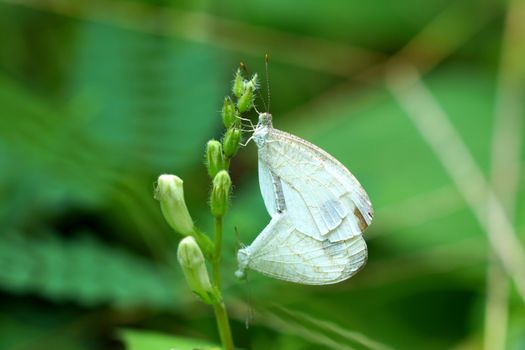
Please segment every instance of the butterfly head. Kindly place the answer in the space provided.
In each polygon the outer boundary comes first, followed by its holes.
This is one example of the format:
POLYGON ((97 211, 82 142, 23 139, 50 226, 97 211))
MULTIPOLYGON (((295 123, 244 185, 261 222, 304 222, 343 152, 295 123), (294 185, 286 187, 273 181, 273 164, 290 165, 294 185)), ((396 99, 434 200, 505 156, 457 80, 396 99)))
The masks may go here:
POLYGON ((257 126, 261 126, 272 127, 272 116, 271 114, 264 112, 266 113, 260 113, 259 116, 259 120, 257 126))
POLYGON ((247 268, 249 257, 249 253, 247 248, 243 248, 245 249, 241 249, 237 252, 237 256, 238 264, 239 264, 238 269, 235 273, 236 277, 240 279, 245 279, 246 277, 245 269, 247 268))
POLYGON ((259 113, 259 120, 253 134, 253 138, 258 147, 262 147, 264 144, 269 131, 272 127, 272 115, 268 113, 259 113))

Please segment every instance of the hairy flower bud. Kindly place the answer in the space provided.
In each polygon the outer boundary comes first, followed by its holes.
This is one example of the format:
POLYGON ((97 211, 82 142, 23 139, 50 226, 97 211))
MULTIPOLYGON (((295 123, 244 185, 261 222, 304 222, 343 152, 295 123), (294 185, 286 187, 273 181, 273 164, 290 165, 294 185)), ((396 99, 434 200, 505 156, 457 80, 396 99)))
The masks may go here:
POLYGON ((252 85, 248 85, 245 90, 244 92, 239 98, 237 102, 237 107, 240 113, 243 113, 251 109, 253 105, 253 96, 254 89, 252 85))
POLYGON ((243 77, 240 69, 238 69, 235 75, 232 92, 238 98, 240 98, 244 92, 245 86, 243 77))
POLYGON ((224 153, 226 157, 230 158, 234 156, 239 148, 242 134, 241 135, 241 130, 237 128, 229 128, 225 134, 223 142, 224 146, 224 153))
POLYGON ((155 199, 159 200, 162 212, 169 225, 177 232, 183 235, 189 235, 193 233, 194 229, 194 225, 185 203, 183 188, 183 181, 178 177, 174 175, 163 174, 159 176, 156 189, 155 190, 155 199))
POLYGON ((210 281, 203 254, 197 243, 193 237, 190 236, 183 239, 179 244, 177 252, 177 257, 185 276, 187 283, 193 292, 202 299, 205 303, 212 304, 215 297, 215 293, 210 281))
POLYGON ((256 72, 249 81, 245 81, 245 89, 251 87, 253 91, 255 91, 259 88, 258 76, 256 72))
POLYGON ((213 186, 211 196, 211 211, 213 216, 218 217, 222 217, 227 210, 231 185, 231 180, 229 175, 227 171, 222 170, 213 178, 213 186))
POLYGON ((209 176, 213 179, 219 171, 224 169, 224 163, 222 146, 220 142, 216 140, 211 140, 207 142, 206 151, 206 164, 209 176))
POLYGON ((222 117, 223 123, 226 128, 230 128, 231 127, 236 123, 237 119, 235 107, 233 102, 230 97, 225 97, 224 102, 222 110, 222 117))

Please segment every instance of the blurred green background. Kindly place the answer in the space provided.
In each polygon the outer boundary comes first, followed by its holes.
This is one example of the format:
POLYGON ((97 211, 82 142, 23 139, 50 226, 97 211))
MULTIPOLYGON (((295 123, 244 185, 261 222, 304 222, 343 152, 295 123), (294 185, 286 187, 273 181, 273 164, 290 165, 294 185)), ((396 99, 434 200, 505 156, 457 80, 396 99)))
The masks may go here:
POLYGON ((525 10, 523 2, 457 0, 403 1, 277 1, 273 0, 181 1, 74 1, 12 0, 0 2, 0 349, 152 349, 185 348, 173 335, 218 344, 213 313, 188 290, 174 256, 178 239, 164 222, 153 195, 153 184, 160 173, 174 173, 184 179, 187 204, 199 228, 211 233, 212 220, 207 207, 209 183, 203 163, 204 143, 223 132, 219 112, 240 60, 264 77, 264 53, 270 54, 269 78, 274 126, 310 140, 338 158, 353 172, 368 192, 376 210, 374 223, 366 233, 370 256, 367 267, 355 277, 338 285, 319 287, 294 285, 251 274, 247 284, 234 280, 235 254, 239 241, 249 244, 269 220, 258 191, 256 150, 253 143, 242 150, 231 166, 235 189, 225 231, 224 293, 231 316, 236 345, 245 349, 525 349, 525 298, 508 278, 488 244, 487 235, 506 241, 509 234, 524 240, 523 124, 525 96, 525 10), (487 186, 491 185, 512 226, 504 232, 483 209, 487 186), (405 65, 417 68, 423 77, 409 93, 402 89, 403 70, 392 78, 392 68, 405 65), (416 122, 428 116, 439 121, 425 134, 416 122), (457 133, 451 136, 440 129, 448 121, 457 133), (432 135, 441 137, 442 144, 430 146, 432 135), (463 161, 471 155, 475 165, 463 161))

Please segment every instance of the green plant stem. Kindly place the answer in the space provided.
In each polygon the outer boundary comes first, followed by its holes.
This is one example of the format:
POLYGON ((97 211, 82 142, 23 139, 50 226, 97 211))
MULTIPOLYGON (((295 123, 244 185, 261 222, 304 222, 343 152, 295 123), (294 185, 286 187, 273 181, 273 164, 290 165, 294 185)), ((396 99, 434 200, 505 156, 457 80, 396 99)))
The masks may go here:
POLYGON ((234 346, 230 328, 229 321, 226 309, 224 304, 221 300, 213 304, 214 310, 218 328, 219 334, 221 341, 224 350, 234 350, 234 346))
POLYGON ((215 286, 220 290, 221 286, 220 264, 221 260, 222 242, 222 217, 215 217, 215 226, 214 245, 213 268, 213 281, 215 286))
POLYGON ((214 245, 207 235, 201 232, 196 228, 194 228, 194 230, 192 234, 203 251, 204 255, 209 259, 213 261, 214 257, 215 251, 214 245))
POLYGON ((215 217, 214 254, 212 261, 213 271, 213 283, 218 295, 217 299, 213 305, 214 310, 221 342, 225 350, 234 350, 234 346, 226 308, 222 300, 222 296, 220 291, 221 283, 220 267, 222 244, 222 230, 223 226, 222 221, 222 217, 215 217))

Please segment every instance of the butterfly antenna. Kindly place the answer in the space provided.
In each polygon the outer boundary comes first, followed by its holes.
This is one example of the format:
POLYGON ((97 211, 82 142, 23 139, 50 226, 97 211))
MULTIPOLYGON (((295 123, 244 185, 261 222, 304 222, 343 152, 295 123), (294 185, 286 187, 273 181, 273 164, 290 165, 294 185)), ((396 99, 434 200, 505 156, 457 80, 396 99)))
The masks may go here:
POLYGON ((244 62, 241 61, 239 64, 240 69, 244 72, 244 73, 249 74, 248 68, 247 67, 244 62))
MULTIPOLYGON (((261 93, 260 89, 257 89, 257 95, 258 97, 261 101, 266 111, 268 109, 266 103, 263 98, 261 93)), ((259 114, 261 114, 256 107, 254 103, 254 110, 259 114)))
POLYGON ((265 57, 265 67, 267 94, 267 113, 270 113, 270 107, 271 103, 270 94, 269 72, 269 56, 266 52, 265 57))
POLYGON ((236 255, 240 247, 241 249, 245 248, 245 247, 240 238, 240 234, 238 228, 235 226, 234 228, 236 240, 236 255))
MULTIPOLYGON (((260 90, 261 89, 257 89, 256 94, 263 104, 264 107, 267 111, 267 107, 266 103, 262 97, 260 90)), ((240 63, 240 67, 248 76, 249 74, 249 72, 246 65, 241 61, 240 63)), ((256 114, 261 114, 255 105, 254 103, 254 110, 258 113, 256 114)))

